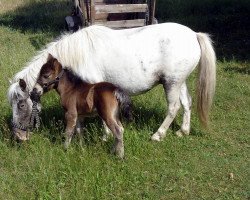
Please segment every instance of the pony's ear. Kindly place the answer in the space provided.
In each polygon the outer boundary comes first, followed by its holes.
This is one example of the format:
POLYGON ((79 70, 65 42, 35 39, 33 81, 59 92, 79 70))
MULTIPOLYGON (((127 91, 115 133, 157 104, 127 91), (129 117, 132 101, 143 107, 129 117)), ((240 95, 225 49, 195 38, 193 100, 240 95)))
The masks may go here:
POLYGON ((19 80, 19 85, 22 91, 25 91, 26 87, 27 86, 25 81, 22 79, 19 80))
POLYGON ((12 80, 9 78, 8 77, 8 81, 10 85, 12 84, 12 80))

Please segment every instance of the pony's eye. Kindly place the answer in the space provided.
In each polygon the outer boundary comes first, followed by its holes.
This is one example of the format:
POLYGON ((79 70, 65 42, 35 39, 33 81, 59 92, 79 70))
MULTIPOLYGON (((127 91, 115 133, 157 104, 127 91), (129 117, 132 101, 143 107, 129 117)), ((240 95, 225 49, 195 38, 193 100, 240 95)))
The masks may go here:
POLYGON ((26 105, 24 101, 20 101, 18 104, 18 108, 21 109, 25 109, 26 105))
POLYGON ((19 107, 19 109, 25 109, 25 104, 20 104, 19 107))

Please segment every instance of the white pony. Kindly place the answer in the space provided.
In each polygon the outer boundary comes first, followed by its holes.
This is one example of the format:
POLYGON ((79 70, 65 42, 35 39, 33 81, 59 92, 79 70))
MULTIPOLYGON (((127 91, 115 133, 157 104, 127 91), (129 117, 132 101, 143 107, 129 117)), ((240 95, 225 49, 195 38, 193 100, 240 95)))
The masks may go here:
MULTIPOLYGON (((65 67, 69 68, 83 80, 89 83, 95 83, 105 81, 115 84, 132 95, 136 95, 147 91, 159 84, 163 85, 168 103, 168 112, 163 122, 157 131, 152 135, 151 140, 161 141, 165 137, 166 132, 176 115, 181 105, 183 106, 184 110, 183 122, 180 130, 176 132, 178 136, 190 134, 191 99, 185 82, 187 78, 197 65, 199 65, 199 72, 197 86, 197 106, 200 120, 203 124, 207 124, 208 118, 208 114, 214 94, 216 79, 216 58, 211 41, 208 35, 204 33, 196 33, 189 28, 179 24, 173 23, 163 23, 144 27, 121 30, 114 30, 101 26, 91 26, 78 31, 76 33, 65 35, 60 39, 51 43, 30 62, 21 72, 17 73, 13 80, 8 92, 8 97, 13 109, 13 123, 26 126, 28 122, 23 121, 19 114, 16 104, 23 98, 28 98, 24 94, 33 89, 40 70, 43 64, 46 63, 49 53, 55 57, 65 67), (27 84, 22 88, 18 82, 22 78, 27 84)), ((31 103, 26 103, 30 109, 31 103)))

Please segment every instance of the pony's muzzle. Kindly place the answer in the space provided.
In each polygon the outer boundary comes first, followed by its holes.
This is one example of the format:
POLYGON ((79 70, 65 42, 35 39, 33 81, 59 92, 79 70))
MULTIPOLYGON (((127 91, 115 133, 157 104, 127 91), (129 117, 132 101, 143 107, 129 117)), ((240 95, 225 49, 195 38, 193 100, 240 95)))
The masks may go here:
POLYGON ((13 136, 15 140, 20 141, 20 142, 29 140, 30 136, 29 132, 25 130, 21 130, 17 128, 13 128, 13 136))

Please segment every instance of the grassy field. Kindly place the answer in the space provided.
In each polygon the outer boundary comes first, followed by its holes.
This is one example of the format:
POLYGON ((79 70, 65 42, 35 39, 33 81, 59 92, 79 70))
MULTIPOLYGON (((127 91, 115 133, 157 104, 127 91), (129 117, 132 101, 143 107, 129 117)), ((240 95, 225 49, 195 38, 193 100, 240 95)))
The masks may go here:
MULTIPOLYGON (((110 154, 112 140, 105 143, 100 140, 102 133, 102 127, 99 119, 89 119, 86 124, 86 136, 82 146, 75 137, 69 150, 65 152, 62 147, 62 143, 60 135, 64 128, 63 117, 63 112, 59 105, 58 96, 54 93, 47 94, 43 98, 42 128, 34 134, 30 141, 21 145, 13 145, 10 141, 10 132, 9 125, 11 117, 11 108, 7 101, 6 94, 9 85, 8 80, 26 64, 37 52, 41 48, 62 32, 64 24, 63 17, 69 13, 70 7, 66 1, 34 0, 0 0, 0 149, 0 199, 6 200, 13 199, 154 199, 240 199, 250 199, 250 140, 249 136, 250 124, 250 67, 249 14, 250 10, 248 1, 239 0, 201 1, 196 0, 188 1, 180 0, 176 1, 164 0, 157 0, 157 16, 160 21, 174 21, 187 25, 197 31, 202 31, 211 33, 215 42, 216 50, 218 56, 217 69, 217 84, 215 100, 211 116, 211 122, 209 130, 202 129, 194 110, 191 123, 192 129, 190 137, 177 138, 173 133, 178 129, 181 122, 180 114, 165 140, 157 144, 149 140, 151 134, 156 131, 163 119, 166 107, 162 87, 157 87, 147 93, 133 98, 135 120, 131 123, 124 122, 125 130, 125 160, 120 160, 110 154)), ((195 96, 195 82, 196 72, 189 78, 189 87, 193 97, 195 96)))

